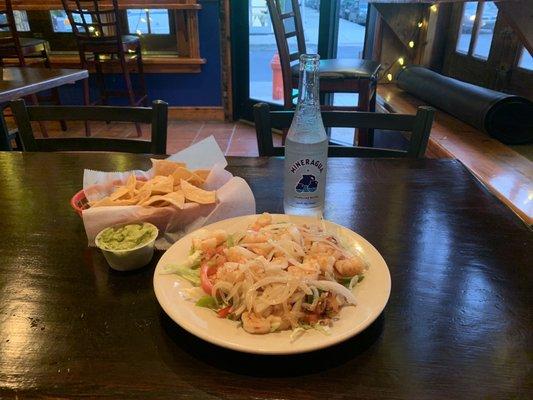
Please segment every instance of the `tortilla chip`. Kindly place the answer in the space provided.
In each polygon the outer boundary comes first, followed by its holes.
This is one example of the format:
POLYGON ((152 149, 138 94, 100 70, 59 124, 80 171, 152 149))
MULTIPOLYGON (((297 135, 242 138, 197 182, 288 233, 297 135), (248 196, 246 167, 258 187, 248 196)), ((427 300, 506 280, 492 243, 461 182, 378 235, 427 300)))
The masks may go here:
POLYGON ((137 180, 135 174, 133 174, 129 176, 125 184, 126 187, 130 193, 130 196, 133 196, 135 191, 136 183, 137 180))
POLYGON ((152 182, 152 186, 151 190, 152 194, 165 194, 170 193, 174 191, 174 180, 172 176, 173 175, 165 177, 159 176, 157 180, 155 178, 152 182))
POLYGON ((173 177, 175 182, 179 182, 181 179, 185 180, 189 180, 193 175, 193 173, 189 170, 188 169, 183 167, 178 167, 172 174, 173 177))
POLYGON ((200 204, 212 204, 216 202, 216 195, 215 191, 207 191, 199 188, 195 186, 184 180, 181 180, 181 187, 186 199, 200 204))
POLYGON ((185 163, 179 163, 166 160, 151 159, 154 170, 154 176, 165 176, 172 175, 175 170, 180 167, 185 167, 185 163))
POLYGON ((124 196, 128 195, 130 193, 129 189, 125 186, 118 186, 109 197, 112 201, 119 199, 124 196))
POLYGON ((146 201, 151 197, 151 191, 145 190, 144 191, 140 191, 131 199, 134 200, 137 202, 134 204, 141 204, 146 201))
POLYGON ((115 206, 119 206, 132 205, 136 204, 136 200, 126 199, 121 199, 113 200, 109 197, 105 197, 103 198, 92 203, 91 202, 91 207, 115 206))
POLYGON ((140 205, 147 206, 165 206, 169 204, 169 203, 165 198, 163 195, 154 195, 156 196, 152 196, 147 200, 140 204, 140 205))
POLYGON ((210 170, 204 169, 200 169, 193 171, 197 176, 198 176, 205 182, 210 172, 210 170))
POLYGON ((164 199, 172 205, 180 209, 183 209, 185 204, 185 197, 183 191, 179 190, 181 191, 177 191, 164 195, 164 199))

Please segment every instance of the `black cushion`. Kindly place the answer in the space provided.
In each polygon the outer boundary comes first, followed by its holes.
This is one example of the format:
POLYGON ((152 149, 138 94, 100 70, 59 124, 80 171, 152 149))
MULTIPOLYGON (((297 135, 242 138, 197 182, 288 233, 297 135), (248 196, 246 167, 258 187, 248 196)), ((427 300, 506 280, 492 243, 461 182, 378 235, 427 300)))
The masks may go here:
MULTIPOLYGON (((380 63, 371 60, 355 59, 342 59, 328 59, 320 60, 319 72, 320 74, 320 79, 339 79, 362 78, 370 78, 376 75, 380 67, 380 63)), ((296 76, 299 75, 299 65, 298 63, 291 67, 292 74, 296 76)))
POLYGON ((20 37, 19 39, 21 47, 31 47, 35 46, 44 45, 47 41, 43 39, 37 38, 32 38, 20 37))
MULTIPOLYGON (((19 40, 22 48, 27 47, 32 47, 42 45, 46 43, 46 40, 37 38, 30 38, 20 37, 19 40)), ((13 44, 9 43, 5 43, 0 45, 0 47, 13 47, 13 44)))
POLYGON ((134 43, 139 41, 139 37, 134 35, 124 35, 120 38, 122 39, 122 43, 128 44, 130 43, 134 43))

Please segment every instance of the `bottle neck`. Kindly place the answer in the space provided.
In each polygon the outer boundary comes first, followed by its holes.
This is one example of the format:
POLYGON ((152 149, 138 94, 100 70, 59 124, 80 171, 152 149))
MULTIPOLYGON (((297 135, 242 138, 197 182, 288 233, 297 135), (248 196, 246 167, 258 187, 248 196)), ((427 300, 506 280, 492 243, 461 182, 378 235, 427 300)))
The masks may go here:
POLYGON ((298 107, 302 106, 319 108, 319 85, 318 78, 319 74, 318 70, 319 60, 319 56, 312 54, 306 54, 301 56, 300 63, 299 92, 298 103, 298 107))

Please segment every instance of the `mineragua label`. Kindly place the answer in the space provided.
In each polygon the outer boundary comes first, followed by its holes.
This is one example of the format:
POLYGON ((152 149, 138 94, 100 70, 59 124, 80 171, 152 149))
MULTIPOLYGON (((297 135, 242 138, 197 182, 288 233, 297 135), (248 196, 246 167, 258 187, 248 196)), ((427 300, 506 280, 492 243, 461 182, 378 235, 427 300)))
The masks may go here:
POLYGON ((292 206, 298 207, 309 208, 320 206, 322 201, 325 183, 325 170, 326 160, 325 156, 322 152, 314 154, 304 154, 291 152, 286 150, 286 163, 285 184, 287 185, 285 190, 286 194, 290 196, 289 200, 292 206))

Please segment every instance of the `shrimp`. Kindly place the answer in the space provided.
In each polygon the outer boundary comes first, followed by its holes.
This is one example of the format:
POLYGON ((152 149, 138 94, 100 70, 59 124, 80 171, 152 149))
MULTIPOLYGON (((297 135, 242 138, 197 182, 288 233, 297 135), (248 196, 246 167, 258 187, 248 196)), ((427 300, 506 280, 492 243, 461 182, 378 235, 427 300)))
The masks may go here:
POLYGON ((248 232, 244 237, 241 242, 241 243, 245 244, 250 243, 248 244, 253 244, 266 243, 268 240, 267 236, 263 234, 255 232, 248 232))
POLYGON ((242 253, 238 251, 235 247, 231 247, 231 248, 224 250, 224 251, 227 261, 231 262, 242 263, 246 262, 246 258, 242 255, 242 253))
POLYGON ((363 273, 365 268, 365 263, 363 259, 357 256, 346 259, 343 259, 336 261, 334 266, 338 273, 342 276, 347 277, 351 277, 363 273))
POLYGON ((225 263, 224 265, 217 269, 216 274, 216 281, 220 280, 230 282, 234 284, 244 279, 244 273, 238 269, 234 263, 225 263))
POLYGON ((319 266, 321 271, 325 273, 326 272, 332 272, 332 270, 336 261, 336 257, 329 255, 321 254, 319 255, 315 255, 308 257, 304 258, 304 262, 307 261, 316 261, 316 262, 319 266))
POLYGON ((274 315, 270 315, 266 318, 258 316, 254 313, 248 312, 244 312, 241 317, 243 323, 243 327, 247 332, 255 334, 264 334, 273 332, 279 329, 285 325, 280 317, 274 315))
POLYGON ((315 266, 305 261, 301 266, 290 265, 287 270, 290 274, 296 277, 302 277, 313 279, 317 279, 319 275, 319 270, 313 267, 315 266))
POLYGON ((228 239, 228 235, 227 232, 221 229, 219 229, 212 232, 212 237, 216 239, 217 245, 219 245, 223 243, 228 239))
POLYGON ((251 225, 251 229, 257 231, 262 228, 272 223, 272 216, 268 213, 263 213, 262 215, 258 217, 256 221, 251 225))

